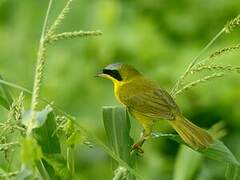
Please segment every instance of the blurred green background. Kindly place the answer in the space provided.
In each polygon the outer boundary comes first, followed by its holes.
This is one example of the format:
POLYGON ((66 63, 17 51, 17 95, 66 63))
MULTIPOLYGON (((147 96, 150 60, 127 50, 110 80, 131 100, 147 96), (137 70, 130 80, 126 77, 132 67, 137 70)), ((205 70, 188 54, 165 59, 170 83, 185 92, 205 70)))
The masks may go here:
MULTIPOLYGON (((77 30, 103 30, 103 36, 61 41, 55 44, 49 48, 42 92, 41 96, 56 104, 66 111, 77 117, 79 122, 93 132, 105 142, 107 141, 103 125, 101 113, 101 107, 105 105, 119 105, 113 96, 112 85, 109 81, 95 78, 94 75, 106 65, 115 62, 125 62, 133 65, 148 77, 155 80, 166 90, 170 90, 178 78, 184 71, 194 56, 198 54, 203 47, 224 25, 228 21, 240 12, 240 0, 170 0, 121 0, 74 0, 69 14, 58 32, 77 30)), ((0 74, 7 80, 18 84, 30 89, 32 88, 37 50, 43 21, 48 1, 44 0, 40 1, 34 0, 23 1, 15 0, 0 0, 0 74)), ((177 102, 186 116, 198 125, 207 128, 221 120, 226 122, 228 134, 222 139, 240 160, 240 74, 231 74, 220 80, 216 80, 192 89, 179 96, 177 102)), ((175 160, 179 145, 172 141, 157 139, 148 141, 144 146, 145 152, 144 157, 140 158, 137 169, 147 179, 153 180, 158 179, 168 180, 172 179, 175 160)), ((111 179, 112 173, 109 158, 102 150, 97 148, 90 149, 81 144, 76 152, 77 164, 77 172, 82 179, 111 179)), ((206 159, 197 175, 197 180, 219 180, 224 179, 223 172, 225 165, 206 159)), ((230 34, 226 34, 220 38, 210 52, 220 48, 230 46, 239 43, 240 29, 230 34)), ((239 50, 217 59, 226 64, 230 63, 240 65, 239 58, 239 50)), ((50 16, 50 21, 54 20, 66 1, 58 0, 53 3, 53 9, 50 16)), ((142 128, 133 121, 132 136, 137 138, 142 128)), ((173 132, 169 126, 161 122, 156 128, 163 132, 173 132)), ((13 90, 13 94, 17 97, 18 91, 13 90)))

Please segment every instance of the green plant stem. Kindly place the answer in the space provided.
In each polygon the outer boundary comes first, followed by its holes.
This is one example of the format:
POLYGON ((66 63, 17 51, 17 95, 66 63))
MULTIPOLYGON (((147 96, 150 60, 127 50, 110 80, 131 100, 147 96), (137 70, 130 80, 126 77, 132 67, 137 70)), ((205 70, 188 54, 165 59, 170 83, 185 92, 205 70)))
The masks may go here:
POLYGON ((72 147, 68 147, 67 150, 67 166, 69 170, 70 171, 72 176, 76 175, 75 174, 75 169, 74 154, 74 148, 72 147))
POLYGON ((171 92, 171 95, 175 97, 175 94, 178 90, 181 85, 181 84, 186 77, 189 73, 190 72, 192 67, 196 64, 199 59, 207 50, 226 30, 225 26, 222 30, 217 33, 214 37, 201 51, 193 60, 188 67, 184 74, 178 79, 176 84, 174 86, 171 92))
POLYGON ((46 49, 44 40, 45 38, 45 34, 46 28, 48 21, 49 14, 51 9, 53 0, 49 0, 48 6, 45 18, 43 25, 40 41, 39 46, 37 59, 37 63, 35 73, 34 83, 33 90, 31 106, 31 110, 32 114, 31 115, 31 119, 29 122, 27 129, 27 134, 30 134, 32 130, 35 123, 35 119, 37 106, 39 102, 38 103, 38 98, 39 98, 42 80, 42 76, 44 67, 45 59, 45 53, 46 49))
POLYGON ((37 166, 39 172, 44 180, 51 180, 43 164, 41 160, 40 160, 36 162, 36 166, 37 166))
POLYGON ((16 89, 20 90, 29 94, 31 94, 33 93, 29 90, 28 89, 16 84, 3 80, 0 79, 0 83, 8 86, 16 89))

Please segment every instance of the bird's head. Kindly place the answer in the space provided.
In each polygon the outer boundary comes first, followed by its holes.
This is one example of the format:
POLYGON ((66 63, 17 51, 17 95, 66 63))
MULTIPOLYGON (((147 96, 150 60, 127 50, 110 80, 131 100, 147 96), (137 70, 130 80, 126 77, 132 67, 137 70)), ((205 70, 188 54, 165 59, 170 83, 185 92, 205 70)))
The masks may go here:
POLYGON ((129 81, 135 78, 140 75, 141 75, 135 68, 130 65, 121 63, 116 63, 108 65, 102 70, 103 71, 96 76, 101 77, 112 80, 115 83, 124 83, 129 81))

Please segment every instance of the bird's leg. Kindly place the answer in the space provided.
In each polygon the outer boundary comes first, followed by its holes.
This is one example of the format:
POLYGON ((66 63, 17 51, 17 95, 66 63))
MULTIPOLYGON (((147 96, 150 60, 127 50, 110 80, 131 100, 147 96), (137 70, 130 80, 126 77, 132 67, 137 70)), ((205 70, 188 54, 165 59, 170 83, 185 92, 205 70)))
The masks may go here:
POLYGON ((137 150, 138 152, 142 154, 143 152, 144 154, 144 152, 141 147, 145 141, 146 139, 144 137, 144 133, 145 129, 141 134, 139 140, 132 145, 131 151, 137 150))
POLYGON ((132 145, 131 151, 137 150, 140 154, 143 154, 144 152, 141 147, 142 147, 142 146, 146 140, 147 139, 149 138, 151 134, 152 128, 145 128, 141 134, 139 140, 132 145))

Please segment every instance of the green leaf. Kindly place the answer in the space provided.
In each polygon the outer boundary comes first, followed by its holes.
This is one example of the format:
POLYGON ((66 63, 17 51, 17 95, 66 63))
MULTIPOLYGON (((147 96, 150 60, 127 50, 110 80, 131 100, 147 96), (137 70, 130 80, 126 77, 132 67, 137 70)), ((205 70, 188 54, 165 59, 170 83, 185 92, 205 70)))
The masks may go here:
POLYGON ((1 96, 0 97, 0 105, 7 109, 8 111, 10 108, 8 102, 1 96))
MULTIPOLYGON (((212 159, 226 163, 226 164, 229 163, 236 166, 240 166, 240 164, 239 162, 229 149, 219 140, 214 140, 213 144, 208 148, 206 149, 199 149, 198 152, 199 152, 205 156, 212 159)), ((168 134, 154 133, 153 136, 155 138, 164 137, 178 142, 179 143, 184 144, 186 145, 183 140, 179 137, 179 135, 172 134, 168 134)))
POLYGON ((21 143, 21 158, 22 162, 30 167, 35 167, 35 161, 41 160, 42 156, 42 152, 41 148, 38 144, 36 140, 32 137, 27 137, 23 139, 21 143))
POLYGON ((205 155, 205 156, 215 160, 227 163, 229 163, 236 166, 240 166, 240 164, 239 162, 228 148, 219 140, 215 140, 213 144, 208 148, 207 149, 199 150, 199 152, 200 152, 205 155))
MULTIPOLYGON (((130 123, 128 114, 126 108, 122 107, 115 106, 113 107, 103 107, 103 119, 104 125, 108 139, 111 148, 117 156, 118 156, 132 167, 134 166, 135 162, 135 158, 130 156, 131 146, 133 142, 133 141, 129 134, 130 132, 130 123)), ((115 161, 113 161, 113 169, 115 169, 121 164, 119 164, 115 161)), ((128 179, 133 179, 133 177, 128 177, 128 179)))
POLYGON ((60 143, 56 133, 54 133, 56 129, 56 126, 55 117, 53 113, 52 108, 49 106, 48 105, 45 109, 40 112, 38 112, 36 117, 38 123, 38 127, 33 130, 34 134, 34 136, 38 142, 42 149, 43 153, 60 153, 61 151, 60 147, 60 143))
POLYGON ((61 177, 63 179, 72 179, 72 176, 70 172, 67 167, 67 163, 66 161, 61 154, 49 154, 47 155, 48 154, 44 155, 44 159, 47 163, 53 167, 55 173, 57 173, 54 175, 61 177))
MULTIPOLYGON (((59 139, 56 133, 55 134, 56 129, 56 125, 55 118, 52 108, 48 105, 46 108, 39 112, 37 112, 36 118, 37 122, 37 126, 33 130, 33 134, 39 145, 41 146, 44 157, 48 155, 58 154, 62 152, 61 151, 59 139)), ((39 166, 38 167, 38 169, 42 167, 43 170, 41 174, 42 176, 47 173, 43 173, 45 168, 46 170, 48 175, 52 178, 57 179, 56 175, 55 177, 56 172, 54 170, 54 166, 53 168, 50 164, 43 160, 41 164, 37 164, 42 165, 45 167, 39 166)))
POLYGON ((186 146, 181 145, 181 146, 178 152, 175 164, 174 171, 173 180, 189 180, 196 179, 196 175, 198 171, 201 166, 201 164, 203 161, 203 156, 199 153, 193 150, 186 146))

